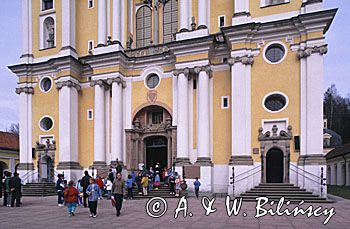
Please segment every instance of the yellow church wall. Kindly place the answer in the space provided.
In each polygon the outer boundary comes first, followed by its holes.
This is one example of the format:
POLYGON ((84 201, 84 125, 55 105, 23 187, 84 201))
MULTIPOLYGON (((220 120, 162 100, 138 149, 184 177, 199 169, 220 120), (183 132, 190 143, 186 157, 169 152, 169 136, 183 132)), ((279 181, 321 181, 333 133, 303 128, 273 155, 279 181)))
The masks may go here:
POLYGON ((216 33, 220 31, 220 29, 218 26, 218 17, 222 15, 225 15, 225 26, 229 26, 232 25, 232 17, 234 10, 234 1, 230 0, 221 0, 219 4, 217 1, 210 1, 210 9, 211 13, 210 14, 210 32, 211 34, 216 33))
POLYGON ((250 0, 249 4, 250 8, 250 14, 252 18, 267 16, 275 14, 279 14, 293 11, 297 11, 300 10, 302 4, 302 0, 292 0, 288 3, 276 5, 261 7, 260 6, 260 0, 250 0))
MULTIPOLYGON (((198 0, 192 0, 191 21, 193 16, 194 18, 195 16, 195 22, 197 25, 198 27, 198 0)), ((178 14, 179 18, 178 20, 180 23, 180 5, 178 8, 178 14)))
MULTIPOLYGON (((55 85, 52 86, 51 90, 44 94, 40 89, 38 84, 34 89, 34 93, 32 97, 32 147, 35 147, 36 143, 40 139, 40 135, 53 135, 56 142, 55 165, 57 165, 59 161, 59 110, 58 95, 58 91, 55 87, 55 85), (50 116, 53 120, 54 125, 52 129, 48 131, 42 131, 39 126, 40 119, 46 115, 50 116)), ((37 157, 34 164, 36 166, 37 157)))
POLYGON ((40 50, 40 27, 39 29, 40 21, 40 15, 45 15, 45 13, 42 13, 41 10, 40 5, 40 1, 32 1, 32 37, 33 41, 32 46, 33 54, 35 58, 53 55, 57 54, 61 48, 62 38, 62 29, 61 22, 62 20, 61 1, 56 0, 55 3, 55 8, 54 10, 56 19, 55 22, 55 33, 56 39, 54 48, 44 49, 40 50))
POLYGON ((93 9, 88 9, 87 5, 87 1, 76 1, 76 12, 77 10, 76 17, 76 50, 79 56, 84 56, 88 55, 88 41, 93 39, 95 48, 98 42, 98 2, 95 0, 93 9))
POLYGON ((79 162, 82 167, 86 168, 90 166, 93 162, 94 143, 94 120, 87 120, 87 109, 94 109, 94 87, 88 87, 82 89, 79 93, 78 119, 78 138, 79 162))
MULTIPOLYGON (((152 105, 147 99, 147 94, 149 90, 146 87, 143 80, 142 81, 138 81, 132 82, 132 114, 135 115, 136 110, 145 104, 152 105)), ((157 91, 157 98, 156 103, 160 103, 164 104, 172 109, 172 78, 162 78, 158 87, 153 90, 157 91)))
POLYGON ((220 71, 213 73, 213 164, 227 164, 231 156, 231 109, 221 109, 221 96, 230 96, 230 108, 231 106, 231 88, 230 71, 220 71))
POLYGON ((192 61, 197 60, 201 60, 208 59, 208 52, 201 52, 203 53, 189 54, 191 55, 176 56, 176 62, 179 63, 192 61))
MULTIPOLYGON (((285 59, 279 64, 273 65, 269 64, 263 59, 263 55, 261 52, 259 56, 254 58, 254 64, 252 65, 251 76, 251 87, 252 95, 251 100, 252 104, 251 108, 252 120, 251 130, 252 136, 252 148, 261 148, 258 139, 258 130, 262 125, 262 119, 281 119, 288 118, 288 125, 291 125, 293 129, 293 135, 299 135, 300 131, 300 65, 295 52, 290 51, 288 43, 286 45, 289 49, 285 59), (262 101, 267 94, 274 91, 278 91, 287 95, 289 103, 287 107, 283 111, 276 113, 270 113, 263 108, 262 101)), ((294 143, 292 140, 291 145, 291 162, 296 162, 298 158, 299 154, 294 152, 294 143)), ((254 155, 253 156, 254 161, 260 161, 260 155, 254 155)), ((261 50, 262 53, 263 48, 261 50)))

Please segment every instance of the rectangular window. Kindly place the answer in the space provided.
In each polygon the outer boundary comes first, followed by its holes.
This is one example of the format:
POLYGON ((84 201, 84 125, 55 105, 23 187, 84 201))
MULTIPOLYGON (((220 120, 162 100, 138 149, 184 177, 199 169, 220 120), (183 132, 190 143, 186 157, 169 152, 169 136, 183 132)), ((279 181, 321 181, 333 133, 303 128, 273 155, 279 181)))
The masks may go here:
POLYGON ((52 9, 54 8, 53 4, 53 0, 42 0, 42 11, 43 11, 47 10, 52 9))
POLYGON ((89 42, 88 40, 88 51, 92 51, 94 48, 94 41, 90 40, 89 42))
POLYGON ((156 112, 152 112, 152 124, 159 124, 163 122, 163 113, 162 111, 158 111, 156 112))
POLYGON ((94 0, 88 0, 88 8, 90 9, 94 7, 94 0))
POLYGON ((229 96, 222 96, 221 99, 221 109, 228 109, 229 107, 229 96))
POLYGON ((225 20, 226 22, 225 17, 225 15, 222 15, 218 17, 218 27, 224 27, 225 25, 225 20))
POLYGON ((226 64, 228 62, 228 58, 226 57, 225 57, 222 59, 222 63, 226 64))
POLYGON ((294 146, 295 150, 300 150, 300 137, 298 136, 294 136, 294 142, 295 148, 294 146))
POLYGON ((259 0, 261 1, 260 5, 262 6, 260 7, 270 6, 282 4, 291 2, 289 1, 291 0, 259 0))
POLYGON ((88 109, 87 112, 87 120, 93 120, 93 109, 88 109))
POLYGON ((197 82, 194 78, 193 83, 193 89, 196 90, 197 88, 197 82))

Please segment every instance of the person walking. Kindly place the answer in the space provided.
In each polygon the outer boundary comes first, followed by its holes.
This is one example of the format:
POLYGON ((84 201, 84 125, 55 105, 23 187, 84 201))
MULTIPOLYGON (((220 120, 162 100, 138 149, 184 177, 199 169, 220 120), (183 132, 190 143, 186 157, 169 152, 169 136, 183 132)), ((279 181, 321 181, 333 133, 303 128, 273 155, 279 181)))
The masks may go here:
POLYGON ((83 205, 83 195, 84 197, 83 187, 81 185, 81 180, 82 179, 78 180, 77 185, 77 187, 76 187, 79 193, 78 198, 78 205, 81 206, 83 205))
POLYGON ((123 198, 125 187, 125 183, 122 177, 121 173, 117 173, 117 176, 113 183, 112 188, 113 197, 115 202, 116 214, 117 217, 119 217, 121 213, 123 198))
POLYGON ((20 207, 20 203, 21 189, 21 178, 20 180, 19 175, 16 171, 11 179, 11 181, 10 183, 12 196, 11 203, 11 207, 14 207, 15 200, 16 202, 16 207, 20 207))
POLYGON ((87 192, 86 194, 87 187, 88 187, 90 183, 90 179, 91 177, 88 172, 89 171, 85 171, 84 174, 84 175, 81 180, 81 185, 83 188, 83 202, 85 209, 87 206, 87 201, 86 201, 88 197, 87 192))
POLYGON ((149 175, 145 174, 142 179, 141 182, 141 184, 143 188, 143 195, 146 196, 148 195, 148 191, 147 193, 148 189, 149 181, 148 176, 149 175))
POLYGON ((59 174, 58 175, 58 179, 56 183, 56 189, 58 197, 58 206, 63 206, 63 201, 64 203, 63 196, 63 192, 65 187, 63 179, 63 175, 59 174))
POLYGON ((67 205, 68 216, 75 216, 75 214, 74 213, 77 207, 79 191, 74 187, 74 183, 71 179, 71 181, 69 181, 68 186, 64 193, 64 198, 65 202, 67 205))
POLYGON ((89 205, 90 213, 90 217, 96 218, 97 216, 97 209, 98 199, 102 199, 102 193, 99 187, 96 183, 95 179, 91 178, 90 179, 90 184, 87 188, 86 193, 88 196, 89 205))
POLYGON ((112 189, 113 184, 109 177, 108 176, 106 184, 105 187, 106 185, 107 199, 109 200, 111 199, 111 195, 112 189))
POLYGON ((179 176, 176 172, 175 175, 176 173, 175 186, 176 192, 175 196, 178 197, 180 194, 181 187, 181 183, 182 183, 180 175, 179 176))
POLYGON ((128 199, 132 199, 133 197, 133 192, 132 194, 133 188, 133 180, 131 175, 128 175, 128 178, 126 182, 127 193, 127 197, 128 199))
POLYGON ((11 182, 11 174, 12 176, 11 172, 6 171, 5 177, 6 175, 4 185, 5 197, 6 201, 4 199, 4 204, 5 206, 9 207, 11 206, 12 198, 12 191, 11 189, 13 188, 11 182), (5 201, 6 202, 6 206, 5 203, 5 201))
POLYGON ((197 200, 199 197, 199 188, 201 185, 200 180, 199 182, 198 177, 196 177, 194 183, 193 182, 194 185, 195 193, 197 200))

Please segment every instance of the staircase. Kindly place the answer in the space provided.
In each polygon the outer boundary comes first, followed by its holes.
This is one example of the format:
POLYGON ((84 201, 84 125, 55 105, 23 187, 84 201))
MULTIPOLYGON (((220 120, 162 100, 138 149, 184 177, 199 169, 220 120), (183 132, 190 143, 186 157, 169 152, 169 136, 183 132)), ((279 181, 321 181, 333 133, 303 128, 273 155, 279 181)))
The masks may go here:
POLYGON ((36 197, 43 196, 52 196, 57 195, 57 192, 54 183, 46 183, 42 182, 44 183, 27 183, 27 184, 23 186, 22 195, 25 196, 38 196, 36 197))
POLYGON ((147 196, 143 196, 143 194, 139 194, 136 186, 135 188, 134 186, 133 191, 133 195, 134 199, 150 198, 154 197, 171 198, 178 198, 174 196, 176 195, 170 195, 170 188, 168 186, 164 186, 163 183, 160 188, 157 190, 153 189, 152 191, 148 192, 148 194, 147 196))
POLYGON ((257 186, 246 192, 241 194, 238 198, 243 198, 243 201, 256 201, 256 198, 261 197, 268 197, 270 201, 279 201, 281 197, 285 197, 285 202, 289 201, 292 203, 300 203, 301 200, 304 200, 305 203, 331 203, 333 202, 325 198, 320 197, 309 192, 299 187, 292 184, 282 183, 262 183, 257 186))

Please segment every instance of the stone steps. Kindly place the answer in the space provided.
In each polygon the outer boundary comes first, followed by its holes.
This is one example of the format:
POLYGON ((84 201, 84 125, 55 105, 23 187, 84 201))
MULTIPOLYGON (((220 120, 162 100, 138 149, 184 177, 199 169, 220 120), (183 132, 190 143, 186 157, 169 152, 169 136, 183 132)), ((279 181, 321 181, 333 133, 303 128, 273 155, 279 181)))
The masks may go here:
POLYGON ((41 183, 27 183, 27 184, 23 186, 22 195, 25 196, 52 196, 57 195, 57 193, 56 188, 54 183, 48 183, 45 182, 41 183))
POLYGON ((309 192, 299 187, 292 184, 276 184, 262 183, 248 191, 239 195, 238 198, 242 198, 244 202, 245 201, 256 201, 256 198, 261 197, 265 197, 269 198, 269 201, 279 201, 283 197, 285 198, 285 202, 289 201, 292 203, 299 203, 303 200, 306 203, 331 203, 333 202, 325 198, 320 197, 309 192))

